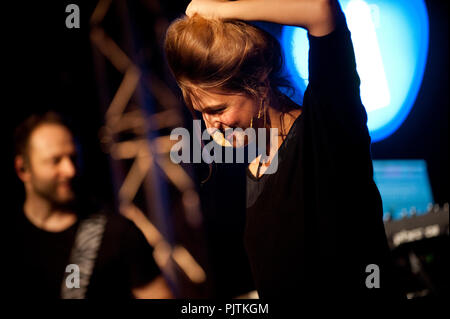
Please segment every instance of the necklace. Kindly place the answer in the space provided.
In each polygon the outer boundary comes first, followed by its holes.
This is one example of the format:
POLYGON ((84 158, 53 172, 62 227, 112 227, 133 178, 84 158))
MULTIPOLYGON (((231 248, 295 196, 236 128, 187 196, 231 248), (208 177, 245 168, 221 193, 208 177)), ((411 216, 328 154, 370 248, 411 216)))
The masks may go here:
POLYGON ((260 176, 259 177, 260 173, 260 169, 262 165, 262 162, 261 159, 258 163, 256 174, 256 178, 259 178, 260 176))

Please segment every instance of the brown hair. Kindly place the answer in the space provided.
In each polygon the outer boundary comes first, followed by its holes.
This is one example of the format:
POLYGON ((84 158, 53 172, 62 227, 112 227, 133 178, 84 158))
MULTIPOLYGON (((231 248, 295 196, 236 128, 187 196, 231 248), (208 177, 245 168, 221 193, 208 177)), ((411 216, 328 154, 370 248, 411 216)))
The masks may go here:
MULTIPOLYGON (((280 111, 280 122, 283 123, 282 118, 286 112, 299 107, 283 94, 279 88, 283 87, 293 90, 282 74, 283 56, 279 42, 267 32, 242 21, 232 20, 206 19, 197 14, 191 17, 185 16, 174 21, 167 30, 165 41, 165 51, 169 66, 181 90, 186 104, 195 119, 197 117, 193 107, 193 102, 199 98, 196 94, 197 90, 219 89, 229 93, 243 93, 261 102, 267 96, 269 105, 280 111)), ((212 174, 212 166, 209 164, 209 174, 202 184, 209 180, 212 174)), ((284 139, 285 132, 282 124, 281 133, 284 139)))
POLYGON ((19 155, 23 157, 25 161, 29 161, 28 154, 29 142, 31 134, 40 126, 44 124, 55 124, 63 126, 70 130, 68 123, 58 113, 51 111, 44 114, 34 114, 25 119, 15 130, 14 138, 15 156, 19 155))
POLYGON ((236 20, 229 20, 207 19, 195 14, 193 17, 185 17, 175 20, 167 30, 165 42, 165 50, 169 65, 174 76, 182 91, 184 99, 189 108, 193 113, 193 101, 196 97, 194 90, 219 89, 232 93, 244 93, 255 98, 260 98, 267 90, 270 105, 284 113, 293 108, 291 103, 279 103, 286 97, 280 92, 279 87, 291 87, 282 75, 283 56, 279 42, 268 33, 250 24, 236 20))

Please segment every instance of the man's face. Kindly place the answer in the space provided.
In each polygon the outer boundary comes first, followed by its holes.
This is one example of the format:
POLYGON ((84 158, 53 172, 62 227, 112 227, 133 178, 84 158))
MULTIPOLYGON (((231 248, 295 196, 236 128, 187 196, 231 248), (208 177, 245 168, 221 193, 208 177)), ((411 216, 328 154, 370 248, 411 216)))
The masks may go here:
POLYGON ((76 173, 75 159, 76 153, 76 149, 70 132, 66 127, 56 124, 43 124, 35 129, 30 137, 28 153, 29 155, 29 163, 28 168, 29 178, 26 182, 27 186, 38 195, 54 205, 63 205, 68 204, 74 200, 75 195, 73 189, 72 183, 76 173))

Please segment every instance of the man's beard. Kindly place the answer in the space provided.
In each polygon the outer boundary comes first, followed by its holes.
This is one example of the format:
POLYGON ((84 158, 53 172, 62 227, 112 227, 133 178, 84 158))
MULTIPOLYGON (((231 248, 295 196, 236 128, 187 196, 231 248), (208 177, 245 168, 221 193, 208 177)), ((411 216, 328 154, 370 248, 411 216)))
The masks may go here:
POLYGON ((75 193, 73 189, 73 184, 71 181, 70 184, 71 188, 70 193, 63 197, 58 194, 58 190, 59 182, 48 182, 38 181, 34 180, 33 183, 34 191, 41 197, 45 199, 49 202, 53 209, 61 209, 66 210, 70 209, 74 206, 75 198, 75 193))

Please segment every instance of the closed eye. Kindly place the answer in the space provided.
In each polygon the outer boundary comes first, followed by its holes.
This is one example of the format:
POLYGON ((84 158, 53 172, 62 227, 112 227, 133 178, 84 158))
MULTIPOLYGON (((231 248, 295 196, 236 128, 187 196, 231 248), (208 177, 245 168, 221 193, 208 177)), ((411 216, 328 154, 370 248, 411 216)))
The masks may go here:
POLYGON ((212 115, 217 114, 219 114, 223 112, 226 108, 222 108, 220 109, 216 109, 208 111, 207 113, 212 115))
POLYGON ((223 104, 220 104, 212 106, 208 106, 204 108, 203 107, 202 113, 205 113, 213 115, 214 114, 218 114, 224 111, 228 106, 229 105, 225 103, 221 103, 223 104))

